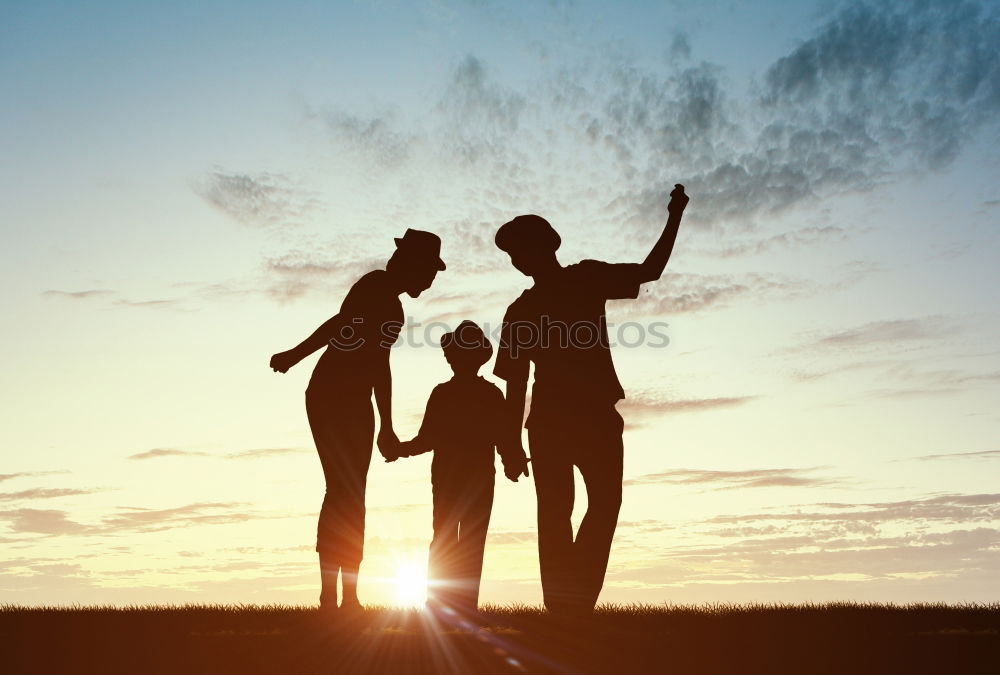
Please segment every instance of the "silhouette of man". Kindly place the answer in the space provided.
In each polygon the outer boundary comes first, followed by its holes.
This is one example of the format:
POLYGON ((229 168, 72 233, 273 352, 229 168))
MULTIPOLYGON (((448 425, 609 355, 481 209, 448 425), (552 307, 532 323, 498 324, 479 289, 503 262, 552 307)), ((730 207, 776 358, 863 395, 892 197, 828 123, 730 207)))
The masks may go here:
MULTIPOLYGON (((534 280, 534 284, 509 306, 505 315, 494 373, 507 382, 506 397, 513 438, 520 444, 530 362, 535 365, 530 414, 526 423, 537 498, 539 561, 545 606, 552 612, 588 612, 594 608, 603 584, 622 497, 623 421, 614 405, 625 396, 613 365, 607 332, 605 305, 607 299, 636 298, 641 284, 659 279, 670 257, 688 198, 679 184, 671 193, 666 226, 643 263, 611 264, 590 259, 563 267, 555 256, 562 239, 546 220, 536 215, 521 215, 500 227, 495 238, 496 246, 509 254, 514 267, 534 280), (588 509, 574 538, 571 521, 574 498, 574 466, 579 469, 586 487, 588 509)), ((527 464, 521 473, 528 475, 527 464)))
POLYGON ((440 257, 440 239, 432 233, 408 229, 402 238, 395 239, 397 248, 383 269, 366 273, 354 284, 344 300, 339 313, 320 326, 314 333, 293 349, 271 356, 270 368, 283 373, 323 346, 327 347, 314 369, 306 393, 307 416, 324 472, 326 490, 319 518, 316 549, 320 560, 322 585, 320 607, 326 611, 337 607, 337 578, 341 576, 343 589, 342 608, 358 608, 357 587, 358 573, 363 554, 366 480, 371 458, 374 430, 373 391, 381 423, 377 445, 388 462, 396 459, 399 441, 393 429, 390 348, 397 341, 405 319, 399 297, 404 291, 414 299, 430 286, 438 273, 446 268, 440 257))

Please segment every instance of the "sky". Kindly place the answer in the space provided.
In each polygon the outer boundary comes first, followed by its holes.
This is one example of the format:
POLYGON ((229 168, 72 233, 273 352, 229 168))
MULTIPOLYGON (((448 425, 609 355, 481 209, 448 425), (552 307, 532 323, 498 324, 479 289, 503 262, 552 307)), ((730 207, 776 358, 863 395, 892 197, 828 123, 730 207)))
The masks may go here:
MULTIPOLYGON (((608 303, 615 362, 628 397, 617 405, 626 421, 624 500, 602 602, 1000 601, 1000 266, 1000 3, 962 0, 836 1, 510 2, 439 0, 371 2, 31 2, 0 5, 0 348, 6 357, 0 402, 0 604, 316 603, 320 586, 313 543, 324 483, 305 417, 303 394, 315 356, 282 376, 266 367, 271 354, 292 347, 336 312, 351 282, 383 264, 406 227, 439 233, 447 269, 419 299, 402 298, 408 325, 393 356, 395 428, 403 439, 415 434, 430 389, 451 375, 435 341, 464 318, 496 332, 506 306, 530 284, 492 243, 497 226, 522 213, 540 213, 562 234, 561 260, 642 261, 661 231, 672 186, 683 182, 691 199, 668 270, 635 300, 608 303)), ((430 456, 384 464, 376 454, 369 473, 367 536, 359 596, 368 604, 412 603, 431 536, 430 456)), ((487 546, 482 602, 540 604, 532 483, 508 483, 500 474, 487 546)))

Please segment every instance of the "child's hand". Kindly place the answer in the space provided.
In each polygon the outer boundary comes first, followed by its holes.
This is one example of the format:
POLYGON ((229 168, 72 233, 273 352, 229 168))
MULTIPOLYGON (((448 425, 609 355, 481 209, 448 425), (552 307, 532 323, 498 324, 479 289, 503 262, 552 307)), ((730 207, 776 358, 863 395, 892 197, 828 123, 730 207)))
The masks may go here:
POLYGON ((409 457, 417 453, 417 449, 413 440, 401 442, 399 445, 397 455, 399 457, 409 457))

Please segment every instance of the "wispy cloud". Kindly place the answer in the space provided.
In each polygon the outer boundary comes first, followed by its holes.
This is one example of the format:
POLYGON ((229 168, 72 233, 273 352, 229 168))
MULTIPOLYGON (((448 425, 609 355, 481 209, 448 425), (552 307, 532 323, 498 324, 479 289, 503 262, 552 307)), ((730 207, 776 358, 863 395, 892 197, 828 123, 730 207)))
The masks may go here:
POLYGON ((269 448, 255 449, 233 452, 226 455, 227 458, 236 460, 245 459, 255 459, 307 452, 304 448, 294 447, 284 447, 282 448, 269 448))
POLYGON ((395 112, 388 111, 372 116, 362 116, 335 109, 323 109, 315 110, 306 106, 303 114, 307 119, 319 121, 334 141, 346 146, 362 157, 384 168, 395 168, 407 161, 411 155, 414 146, 421 142, 422 136, 418 133, 399 131, 395 112))
POLYGON ((63 469, 58 471, 44 471, 24 472, 20 472, 5 474, 0 474, 0 482, 22 478, 43 476, 61 474, 69 473, 63 469))
POLYGON ((753 395, 680 399, 667 397, 658 392, 646 391, 628 392, 628 396, 617 404, 617 408, 624 418, 628 428, 634 428, 653 421, 665 415, 680 413, 688 413, 731 408, 744 405, 758 397, 753 395))
POLYGON ((758 99, 742 111, 727 95, 722 74, 703 65, 663 79, 624 66, 610 109, 621 114, 594 117, 603 134, 624 146, 619 155, 644 178, 624 200, 641 221, 658 214, 679 166, 694 168, 692 158, 705 165, 681 178, 702 201, 691 217, 712 224, 745 222, 758 213, 778 211, 834 193, 866 189, 896 172, 937 169, 953 160, 977 129, 995 122, 1000 106, 998 78, 1000 25, 995 7, 981 3, 941 0, 932 2, 852 2, 833 14, 806 40, 767 69, 758 99), (673 175, 664 175, 646 158, 654 154, 665 157, 673 175))
POLYGON ((721 248, 711 249, 704 249, 702 252, 715 256, 726 258, 731 258, 749 255, 759 255, 775 250, 783 250, 811 246, 822 243, 829 243, 847 240, 847 231, 840 227, 828 225, 822 226, 806 227, 760 238, 738 241, 724 244, 721 248))
POLYGON ((840 481, 825 477, 812 475, 828 467, 815 467, 798 469, 791 468, 730 471, 686 469, 675 469, 657 473, 643 475, 623 482, 625 486, 668 484, 695 485, 706 485, 718 489, 777 487, 815 487, 837 485, 840 481))
POLYGON ((338 289, 342 291, 364 274, 374 269, 382 269, 392 252, 390 241, 383 258, 366 255, 344 256, 344 248, 339 249, 341 257, 326 256, 315 251, 305 251, 293 250, 279 256, 267 258, 263 263, 265 276, 261 290, 267 295, 280 301, 292 300, 313 291, 338 289))
POLYGON ((890 344, 896 345, 902 342, 924 341, 940 338, 954 333, 957 329, 955 323, 945 317, 933 316, 917 318, 885 320, 872 322, 824 336, 811 343, 810 347, 852 348, 871 345, 890 344))
MULTIPOLYGON (((965 581, 972 591, 1000 571, 1000 531, 995 525, 1000 515, 1000 494, 947 494, 907 500, 866 503, 818 503, 718 516, 685 524, 654 549, 642 544, 652 534, 661 533, 672 523, 653 523, 619 533, 619 545, 630 548, 635 557, 627 566, 609 569, 608 582, 627 581, 650 587, 679 587, 689 584, 768 584, 770 598, 778 591, 774 585, 792 582, 798 598, 805 584, 815 584, 820 581, 860 591, 867 582, 914 582, 926 580, 953 582, 965 581)), ((696 482, 704 479, 696 472, 690 478, 696 482)))
POLYGON ((168 457, 199 457, 235 460, 256 459, 300 453, 305 452, 305 448, 297 447, 276 447, 233 451, 221 454, 214 454, 202 451, 187 450, 172 448, 157 448, 127 456, 127 458, 133 460, 145 460, 168 457))
POLYGON ((814 504, 812 509, 791 511, 717 516, 705 522, 730 524, 763 521, 857 522, 874 523, 890 521, 925 522, 939 521, 957 523, 968 523, 1000 520, 1000 494, 947 494, 927 498, 873 503, 853 503, 835 502, 814 504))
MULTIPOLYGON (((487 61, 471 53, 449 73, 435 108, 440 123, 428 122, 417 134, 428 148, 440 149, 439 162, 481 170, 486 186, 468 196, 477 201, 482 197, 506 210, 561 210, 569 203, 587 202, 595 218, 645 228, 663 219, 667 197, 675 182, 684 182, 695 199, 686 219, 694 225, 739 229, 758 222, 759 217, 807 204, 830 195, 867 190, 901 173, 935 170, 950 163, 979 130, 995 124, 1000 110, 1000 53, 1000 21, 996 8, 986 3, 932 0, 915 4, 900 2, 855 2, 837 7, 812 33, 767 68, 749 96, 739 96, 723 68, 691 58, 691 44, 675 36, 670 63, 650 70, 613 48, 589 52, 587 59, 543 69, 535 82, 514 85, 501 80, 487 61), (565 170, 582 165, 604 166, 599 181, 610 193, 579 185, 580 173, 565 170)), ((812 227, 721 247, 720 255, 732 257, 785 246, 809 245, 843 237, 836 228, 812 227)), ((397 112, 361 118, 345 113, 331 115, 339 135, 363 140, 408 137, 397 112)), ((381 140, 370 151, 374 157, 387 154, 381 140)))
POLYGON ((102 532, 138 531, 145 532, 200 525, 214 525, 238 523, 261 517, 247 509, 246 505, 239 503, 206 502, 190 504, 178 507, 159 509, 136 507, 120 507, 117 513, 104 519, 97 529, 102 532))
POLYGON ((754 273, 741 275, 681 273, 667 272, 659 283, 644 287, 637 300, 613 301, 610 306, 619 308, 630 316, 644 316, 681 314, 726 307, 741 301, 747 301, 797 297, 814 293, 817 289, 816 285, 806 280, 792 279, 754 273))
POLYGON ((0 501, 17 501, 56 498, 70 496, 89 494, 96 492, 96 490, 90 489, 62 488, 33 488, 15 492, 0 492, 0 501))
POLYGON ((1000 459, 1000 450, 989 450, 985 451, 964 452, 952 453, 944 453, 925 455, 916 457, 915 459, 924 461, 935 460, 968 460, 972 459, 979 460, 983 459, 987 460, 1000 459))
POLYGON ((133 454, 128 456, 128 459, 135 460, 144 460, 156 458, 180 456, 203 456, 207 453, 201 452, 184 450, 173 448, 156 448, 149 450, 133 454))
POLYGON ((0 510, 0 520, 6 520, 10 529, 14 533, 42 534, 49 535, 79 534, 87 530, 87 526, 76 522, 69 519, 65 511, 25 508, 8 510, 0 510))
POLYGON ((26 508, 0 510, 0 520, 6 521, 12 533, 21 534, 67 535, 110 535, 128 532, 151 532, 183 527, 232 524, 268 517, 255 512, 245 504, 232 502, 201 502, 166 508, 154 508, 123 506, 117 508, 115 512, 102 518, 99 522, 90 524, 76 522, 63 510, 46 510, 26 508))
POLYGON ((113 305, 121 307, 148 309, 184 309, 185 298, 154 298, 144 299, 118 298, 113 301, 113 305))
POLYGON ((317 205, 316 199, 300 188, 295 186, 286 175, 272 173, 246 174, 215 170, 194 185, 195 191, 210 204, 243 224, 260 227, 294 224, 317 205))
POLYGON ((51 289, 43 291, 43 295, 58 297, 76 300, 85 300, 108 295, 114 292, 106 289, 90 289, 74 291, 70 291, 51 289))
POLYGON ((488 66, 474 55, 467 55, 454 70, 438 108, 444 115, 447 132, 447 146, 462 162, 473 163, 486 156, 496 158, 507 154, 509 139, 519 131, 521 118, 527 106, 527 98, 524 94, 502 86, 489 77, 488 66))

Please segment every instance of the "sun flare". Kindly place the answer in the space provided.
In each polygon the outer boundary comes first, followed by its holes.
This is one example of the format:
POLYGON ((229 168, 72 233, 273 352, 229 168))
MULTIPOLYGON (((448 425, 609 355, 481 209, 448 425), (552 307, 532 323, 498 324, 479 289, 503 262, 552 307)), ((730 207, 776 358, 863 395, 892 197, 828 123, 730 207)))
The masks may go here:
POLYGON ((398 604, 405 606, 419 606, 425 603, 427 579, 426 563, 419 562, 415 560, 403 561, 398 565, 395 578, 396 588, 396 600, 398 604))

